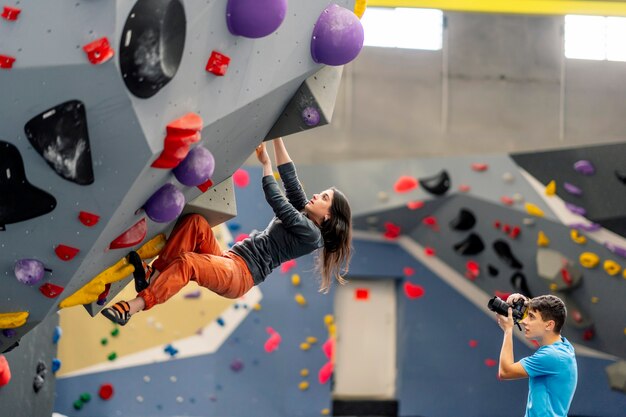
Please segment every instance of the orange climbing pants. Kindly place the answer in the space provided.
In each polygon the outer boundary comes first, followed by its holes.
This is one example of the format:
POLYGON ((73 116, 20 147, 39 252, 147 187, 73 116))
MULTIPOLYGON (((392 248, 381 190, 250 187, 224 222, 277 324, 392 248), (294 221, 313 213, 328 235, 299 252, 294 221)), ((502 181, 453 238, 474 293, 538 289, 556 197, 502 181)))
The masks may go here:
POLYGON ((253 277, 245 261, 233 252, 227 251, 222 251, 206 219, 198 214, 190 214, 185 217, 176 225, 167 242, 152 267, 161 272, 154 280, 150 280, 149 286, 137 295, 145 300, 145 311, 156 305, 163 303, 182 289, 191 280, 223 297, 234 299, 242 296, 254 286, 253 277))

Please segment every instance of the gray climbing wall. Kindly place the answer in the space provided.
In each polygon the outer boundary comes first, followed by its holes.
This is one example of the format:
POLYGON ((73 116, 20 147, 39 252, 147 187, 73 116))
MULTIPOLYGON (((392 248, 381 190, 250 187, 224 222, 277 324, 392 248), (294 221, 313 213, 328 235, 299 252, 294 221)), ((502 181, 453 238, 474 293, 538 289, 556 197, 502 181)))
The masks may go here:
MULTIPOLYGON (((207 187, 211 188, 229 179, 273 127, 304 81, 325 67, 311 59, 312 30, 328 1, 291 2, 280 26, 265 37, 253 38, 232 35, 227 26, 226 2, 197 2, 176 0, 99 2, 81 1, 69 3, 43 2, 19 4, 21 11, 16 20, 0 20, 0 83, 3 99, 0 105, 0 165, 2 193, 10 198, 1 201, 0 270, 5 273, 0 298, 0 319, 5 319, 3 327, 15 327, 18 339, 59 308, 59 303, 82 288, 104 270, 120 261, 132 249, 136 249, 171 227, 172 219, 156 221, 141 208, 158 189, 168 183, 176 187, 188 203, 203 193, 198 187, 182 185, 172 173, 171 166, 156 169, 150 165, 167 157, 180 163, 188 147, 204 146, 215 158, 215 168, 207 187), (14 279, 14 262, 23 259, 37 259, 49 270, 37 285, 27 286, 14 279), (145 230, 122 248, 111 249, 109 243, 143 220, 145 230), (217 63, 215 73, 204 70, 214 50, 231 58, 227 68, 217 63), (42 296, 38 288, 46 282, 64 288, 54 299, 42 296), (202 122, 166 127, 191 113, 200 117, 202 122), (15 313, 29 314, 25 324, 11 320, 15 313), (74 251, 70 255, 54 253, 65 246, 74 251), (81 212, 88 216, 87 225, 78 220, 81 212)), ((217 193, 222 198, 217 206, 203 205, 203 211, 213 213, 222 221, 235 213, 232 189, 222 187, 217 193), (219 208, 227 198, 230 207, 219 208)), ((334 99, 330 93, 318 103, 310 99, 330 119, 334 99)), ((128 283, 128 278, 113 285, 109 299, 128 283)), ((352 10, 354 0, 339 0, 334 3, 352 10)), ((99 311, 92 294, 88 304, 91 315, 99 311)), ((0 334, 0 342, 5 348, 12 342, 0 334)), ((336 76, 329 88, 336 92, 336 76)))

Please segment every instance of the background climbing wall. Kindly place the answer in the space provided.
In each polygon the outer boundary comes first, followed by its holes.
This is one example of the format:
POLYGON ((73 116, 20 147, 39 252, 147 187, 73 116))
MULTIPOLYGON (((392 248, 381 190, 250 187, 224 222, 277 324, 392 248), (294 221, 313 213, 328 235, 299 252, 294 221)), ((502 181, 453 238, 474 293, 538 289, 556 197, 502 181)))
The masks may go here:
MULTIPOLYGON (((3 195, 0 240, 0 268, 9 279, 3 281, 0 312, 9 316, 3 327, 15 328, 11 340, 0 334, 0 344, 6 349, 97 275, 148 240, 169 229, 185 202, 229 178, 273 127, 303 81, 323 68, 324 56, 314 62, 310 51, 325 52, 321 47, 311 49, 312 30, 320 16, 328 20, 332 13, 322 13, 328 4, 322 1, 289 4, 278 2, 283 17, 273 21, 270 13, 252 18, 255 24, 247 23, 251 9, 240 2, 223 3, 170 0, 132 2, 90 2, 23 4, 16 20, 3 19, 0 25, 0 50, 3 66, 0 75, 4 99, 0 105, 4 120, 0 132, 3 195), (193 185, 171 170, 184 158, 192 145, 205 148, 214 157, 210 176, 193 185), (28 286, 12 278, 16 260, 33 259, 38 272, 28 286), (256 27, 256 33, 245 33, 246 25, 256 27), (121 244, 111 245, 120 236, 121 244)), ((360 27, 356 16, 341 6, 351 9, 355 2, 340 0, 333 7, 348 12, 360 27)), ((95 289, 88 297, 68 302, 68 306, 96 302, 95 289)), ((113 286, 109 298, 119 292, 127 281, 113 286)), ((318 46, 325 40, 324 34, 317 33, 318 46)), ((310 96, 309 107, 319 105, 310 96)), ((324 100, 333 101, 332 92, 324 100)), ((324 124, 332 114, 324 114, 324 124)), ((89 308, 93 315, 100 308, 89 308)))

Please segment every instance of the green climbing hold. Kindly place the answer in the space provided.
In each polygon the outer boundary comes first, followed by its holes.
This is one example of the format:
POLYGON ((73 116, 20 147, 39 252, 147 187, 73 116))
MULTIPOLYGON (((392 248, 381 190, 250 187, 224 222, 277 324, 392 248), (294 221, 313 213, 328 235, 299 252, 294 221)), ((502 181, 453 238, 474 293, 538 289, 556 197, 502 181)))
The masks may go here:
POLYGON ((80 400, 84 403, 86 403, 90 401, 91 399, 91 395, 89 393, 85 392, 80 395, 80 400))
POLYGON ((113 361, 117 358, 117 354, 114 352, 113 352, 109 354, 107 358, 108 358, 109 361, 113 361))
POLYGON ((77 410, 78 410, 82 409, 83 405, 83 402, 79 399, 73 403, 73 408, 77 410))
POLYGON ((108 343, 108 339, 105 337, 100 340, 100 344, 103 346, 106 346, 108 343))
POLYGON ((118 327, 116 327, 116 328, 112 330, 110 334, 111 334, 112 337, 117 337, 119 335, 119 331, 120 332, 118 327))

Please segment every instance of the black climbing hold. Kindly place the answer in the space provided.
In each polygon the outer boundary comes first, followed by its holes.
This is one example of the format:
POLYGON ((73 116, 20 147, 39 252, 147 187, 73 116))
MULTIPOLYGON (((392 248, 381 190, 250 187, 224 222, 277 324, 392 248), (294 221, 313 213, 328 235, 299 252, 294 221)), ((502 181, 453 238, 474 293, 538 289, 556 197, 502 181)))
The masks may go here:
POLYGON ((516 271, 511 277, 511 284, 517 292, 530 298, 534 298, 533 297, 529 289, 525 275, 519 271, 516 271))
POLYGON ((42 113, 28 121, 25 127, 26 136, 35 149, 58 175, 67 180, 82 185, 88 185, 93 183, 94 179, 85 107, 83 103, 75 99, 58 105, 42 113))
POLYGON ((615 170, 615 174, 619 181, 626 185, 626 171, 615 170))
POLYGON ((482 252, 484 249, 484 244, 481 238, 476 233, 471 233, 467 238, 457 243, 453 246, 456 252, 462 255, 475 255, 482 252))
POLYGON ((499 274, 499 270, 494 266, 490 264, 488 264, 488 271, 489 275, 493 277, 497 277, 499 274))
POLYGON ((434 195, 442 195, 446 193, 449 189, 451 185, 450 177, 446 170, 442 170, 442 171, 435 175, 431 177, 423 178, 419 179, 420 185, 428 192, 434 195))
POLYGON ((465 231, 469 230, 475 226, 476 222, 476 218, 472 212, 465 208, 461 208, 458 214, 455 218, 451 220, 449 224, 452 229, 461 231, 465 231))
POLYGON ((39 360, 36 369, 36 373, 43 376, 47 373, 47 367, 45 363, 43 361, 39 360))
POLYGON ((42 389, 45 382, 45 380, 43 376, 38 374, 34 377, 33 384, 33 388, 35 392, 36 393, 37 393, 42 389))
POLYGON ((502 240, 498 240, 493 243, 493 248, 496 253, 501 260, 510 267, 514 269, 523 269, 523 264, 514 256, 508 243, 502 240))
POLYGON ((172 80, 176 73, 182 60, 186 34, 186 21, 184 8, 180 0, 138 0, 130 12, 120 37, 120 67, 123 79, 129 91, 134 95, 140 98, 149 98, 155 95, 168 83, 172 80))
POLYGON ((5 225, 19 222, 31 219, 45 214, 53 210, 56 206, 56 201, 54 197, 46 192, 30 184, 26 177, 22 158, 18 149, 13 145, 7 142, 0 141, 0 197, 0 230, 5 230, 5 225))

